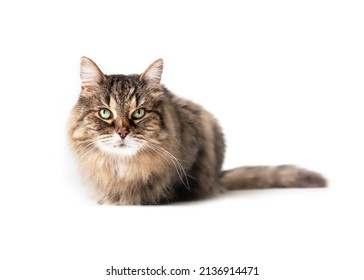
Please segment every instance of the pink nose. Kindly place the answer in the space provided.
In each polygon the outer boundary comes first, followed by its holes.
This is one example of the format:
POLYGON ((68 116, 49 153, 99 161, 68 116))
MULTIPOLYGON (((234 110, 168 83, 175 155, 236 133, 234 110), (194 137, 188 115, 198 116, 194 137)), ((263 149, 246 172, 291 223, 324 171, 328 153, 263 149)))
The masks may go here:
POLYGON ((119 129, 116 131, 120 136, 123 140, 129 133, 129 132, 126 128, 122 128, 120 129, 119 129))

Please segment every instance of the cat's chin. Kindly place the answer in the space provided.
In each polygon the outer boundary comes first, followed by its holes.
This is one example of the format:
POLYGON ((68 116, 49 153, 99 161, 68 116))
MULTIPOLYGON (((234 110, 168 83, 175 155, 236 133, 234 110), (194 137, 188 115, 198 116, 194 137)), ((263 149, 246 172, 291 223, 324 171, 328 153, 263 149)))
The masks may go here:
POLYGON ((119 145, 121 146, 107 146, 99 147, 102 152, 108 155, 113 156, 122 157, 120 158, 132 157, 136 155, 140 149, 139 147, 128 146, 124 145, 119 145))

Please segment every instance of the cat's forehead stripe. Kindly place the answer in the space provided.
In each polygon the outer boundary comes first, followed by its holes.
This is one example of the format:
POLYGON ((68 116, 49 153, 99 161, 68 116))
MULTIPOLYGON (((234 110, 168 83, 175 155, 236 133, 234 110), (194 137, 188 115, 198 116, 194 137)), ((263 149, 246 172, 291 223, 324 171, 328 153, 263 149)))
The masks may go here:
POLYGON ((132 86, 131 87, 129 90, 129 95, 132 96, 135 90, 135 88, 136 87, 132 86))
POLYGON ((110 100, 109 103, 110 109, 116 109, 117 105, 117 101, 115 100, 113 96, 110 96, 110 100))
POLYGON ((138 84, 130 77, 122 75, 111 75, 109 77, 110 81, 108 87, 107 101, 108 106, 113 113, 115 117, 123 112, 134 112, 138 107, 143 106, 146 102, 145 96, 142 95, 138 90, 138 84))
POLYGON ((137 103, 135 95, 131 98, 130 105, 130 111, 131 113, 136 109, 137 105, 137 103))
POLYGON ((136 106, 141 107, 139 106, 143 106, 146 101, 144 97, 140 97, 137 101, 136 99, 136 106))
POLYGON ((110 95, 110 99, 109 106, 111 110, 115 117, 117 116, 117 102, 112 95, 111 97, 110 95))

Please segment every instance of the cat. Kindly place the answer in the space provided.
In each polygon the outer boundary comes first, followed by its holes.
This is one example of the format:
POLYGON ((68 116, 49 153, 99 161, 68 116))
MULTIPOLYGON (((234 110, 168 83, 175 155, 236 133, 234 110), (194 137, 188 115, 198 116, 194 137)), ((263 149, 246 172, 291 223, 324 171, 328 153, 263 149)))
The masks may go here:
POLYGON ((68 128, 68 135, 71 146, 75 153, 81 168, 94 188, 99 202, 118 205, 151 205, 206 198, 213 196, 228 190, 278 188, 287 188, 326 187, 326 179, 318 173, 290 165, 272 166, 250 166, 221 171, 225 149, 223 132, 214 116, 195 103, 176 96, 161 83, 163 60, 159 59, 152 63, 142 74, 122 75, 105 75, 91 59, 82 56, 80 65, 81 91, 78 100, 71 113, 68 128))

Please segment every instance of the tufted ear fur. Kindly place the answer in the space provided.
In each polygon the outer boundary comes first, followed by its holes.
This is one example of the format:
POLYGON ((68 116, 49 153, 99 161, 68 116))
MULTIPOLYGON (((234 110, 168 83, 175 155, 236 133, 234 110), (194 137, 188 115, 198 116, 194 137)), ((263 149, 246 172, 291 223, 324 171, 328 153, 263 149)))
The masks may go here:
POLYGON ((163 61, 160 57, 160 59, 158 59, 149 66, 140 77, 140 80, 143 81, 143 80, 155 85, 159 85, 160 83, 163 70, 163 61))
POLYGON ((82 91, 86 91, 86 92, 90 91, 90 88, 100 85, 106 78, 97 65, 90 59, 86 57, 82 57, 81 59, 80 66, 80 72, 82 91))

